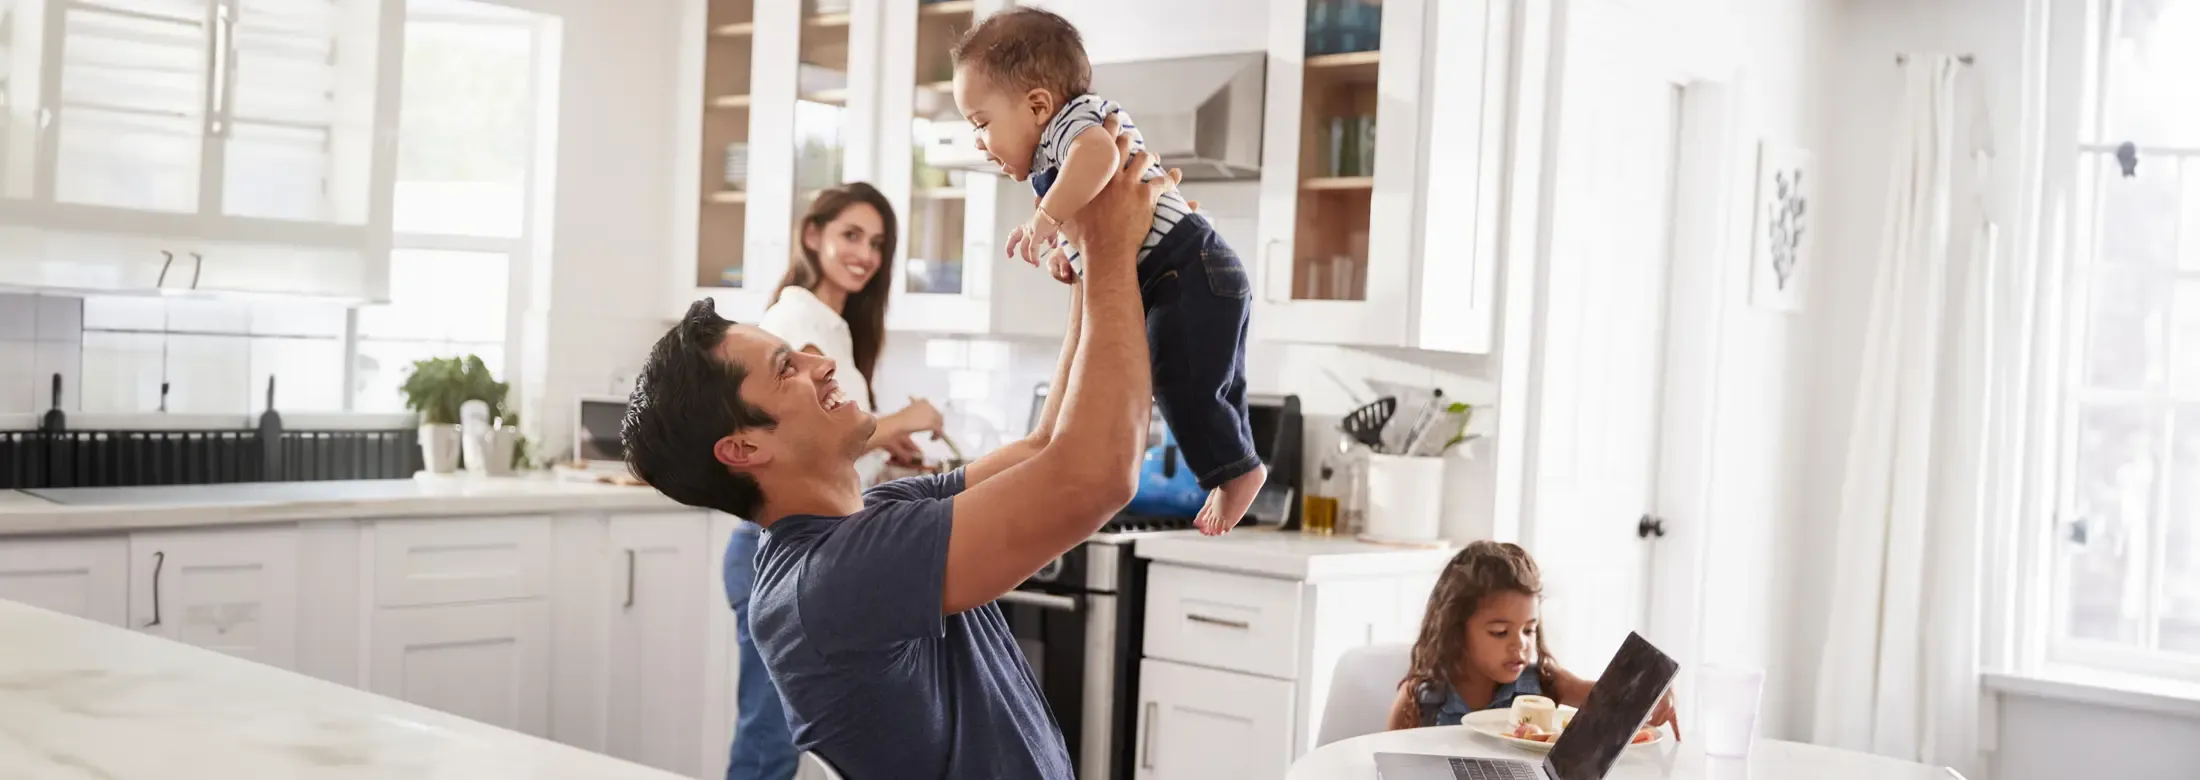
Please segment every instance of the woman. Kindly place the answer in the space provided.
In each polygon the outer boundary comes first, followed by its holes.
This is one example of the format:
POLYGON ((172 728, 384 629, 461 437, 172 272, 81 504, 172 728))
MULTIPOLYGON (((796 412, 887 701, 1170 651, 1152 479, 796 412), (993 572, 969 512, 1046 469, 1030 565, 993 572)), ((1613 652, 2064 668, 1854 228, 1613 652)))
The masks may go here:
MULTIPOLYGON (((758 326, 786 341, 792 348, 823 355, 837 361, 836 379, 845 394, 867 411, 875 411, 875 395, 868 382, 882 349, 897 230, 894 212, 885 197, 870 184, 854 183, 820 193, 798 225, 800 251, 792 260, 758 326)), ((728 596, 736 612, 739 653, 738 716, 727 780, 786 780, 794 776, 798 754, 792 743, 777 690, 770 681, 747 628, 747 601, 755 575, 754 560, 761 528, 745 521, 739 524, 725 555, 725 577, 728 596)), ((915 463, 923 456, 911 436, 920 432, 940 432, 943 417, 930 403, 915 398, 904 409, 881 417, 869 444, 873 452, 858 463, 859 475, 869 483, 887 460, 915 463)))

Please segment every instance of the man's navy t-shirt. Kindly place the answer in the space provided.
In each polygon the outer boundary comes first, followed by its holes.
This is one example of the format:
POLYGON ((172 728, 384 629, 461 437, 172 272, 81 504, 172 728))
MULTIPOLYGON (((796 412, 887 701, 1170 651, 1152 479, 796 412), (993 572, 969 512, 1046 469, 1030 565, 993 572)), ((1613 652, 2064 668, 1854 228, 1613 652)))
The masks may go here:
POLYGON ((999 608, 992 603, 955 615, 942 616, 943 584, 952 515, 951 497, 963 489, 959 471, 943 475, 907 478, 880 485, 865 493, 866 508, 848 517, 788 516, 770 527, 757 554, 757 578, 750 605, 750 623, 760 653, 781 693, 796 746, 820 754, 850 778, 1073 778, 1064 739, 999 608))

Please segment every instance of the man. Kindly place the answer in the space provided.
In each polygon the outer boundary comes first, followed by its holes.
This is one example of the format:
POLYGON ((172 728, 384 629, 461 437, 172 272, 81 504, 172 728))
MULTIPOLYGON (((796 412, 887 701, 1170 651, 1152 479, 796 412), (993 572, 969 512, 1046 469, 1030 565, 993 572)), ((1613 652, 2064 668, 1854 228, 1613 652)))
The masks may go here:
POLYGON ((1129 139, 1111 122, 1126 169, 1067 228, 1087 259, 1086 277, 1074 285, 1070 324, 1050 395, 1034 433, 954 473, 895 481, 860 493, 854 465, 876 422, 841 395, 830 359, 797 351, 758 329, 718 319, 708 301, 699 302, 652 350, 634 392, 624 432, 628 462, 636 474, 674 500, 751 519, 766 528, 749 618, 765 665, 780 688, 796 744, 825 758, 850 778, 1072 778, 1065 742, 994 599, 1091 534, 1131 499, 1151 407, 1150 369, 1134 261, 1158 199, 1175 179, 1136 180, 1152 157, 1129 152, 1129 139))

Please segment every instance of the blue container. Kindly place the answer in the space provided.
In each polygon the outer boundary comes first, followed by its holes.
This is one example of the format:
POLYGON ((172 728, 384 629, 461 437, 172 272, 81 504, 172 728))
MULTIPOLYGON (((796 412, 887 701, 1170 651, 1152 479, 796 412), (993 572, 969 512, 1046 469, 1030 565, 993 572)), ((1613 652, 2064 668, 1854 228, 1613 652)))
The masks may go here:
POLYGON ((1145 452, 1141 464, 1137 492, 1127 508, 1132 513, 1160 517, 1195 517, 1204 504, 1206 492, 1199 487, 1196 477, 1183 461, 1172 433, 1164 425, 1156 444, 1145 452))

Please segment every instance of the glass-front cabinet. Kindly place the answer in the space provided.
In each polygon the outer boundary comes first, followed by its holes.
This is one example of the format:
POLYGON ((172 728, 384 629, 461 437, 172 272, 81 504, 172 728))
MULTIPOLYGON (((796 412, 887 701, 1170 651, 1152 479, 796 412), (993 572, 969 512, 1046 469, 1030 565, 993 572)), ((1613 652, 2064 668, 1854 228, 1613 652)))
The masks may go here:
POLYGON ((971 127, 955 105, 952 88, 951 47, 976 21, 1013 4, 1010 0, 884 0, 879 184, 902 216, 903 233, 888 323, 894 328, 943 332, 988 332, 992 323, 990 298, 995 249, 1009 227, 1000 223, 995 207, 1003 188, 1016 185, 973 164, 976 157, 971 127))
POLYGON ((1508 4, 1491 0, 1286 0, 1272 4, 1258 247, 1240 248, 1259 281, 1254 330, 1262 338, 1289 341, 1411 347, 1477 352, 1489 349, 1498 192, 1506 126, 1503 101, 1509 67, 1508 4))
MULTIPOLYGON (((53 259, 130 269, 176 265, 133 248, 128 258, 41 258, 39 246, 80 247, 85 236, 128 236, 224 276, 256 262, 239 255, 239 246, 281 246, 340 259, 331 279, 354 279, 314 292, 368 298, 380 295, 386 273, 405 0, 9 0, 0 3, 0 100, 4 100, 4 146, 0 146, 0 224, 19 234, 49 237, 14 244, 0 278, 37 285, 17 272, 53 259)), ((156 276, 131 271, 114 273, 114 291, 170 286, 156 276)))
MULTIPOLYGON (((364 226, 376 217, 376 169, 395 148, 383 131, 395 127, 395 78, 385 79, 385 65, 394 65, 404 3, 397 0, 18 0, 8 8, 9 68, 8 194, 13 206, 27 202, 61 207, 59 221, 82 224, 133 212, 196 217, 193 233, 251 239, 256 232, 313 243, 313 227, 364 226)), ((322 233, 341 244, 349 232, 322 233)))
POLYGON ((696 99, 682 128, 694 128, 692 145, 681 145, 699 176, 699 188, 682 204, 680 236, 693 235, 691 272, 677 279, 673 296, 681 304, 702 294, 714 298, 725 316, 753 319, 761 315, 794 250, 795 223, 823 189, 876 176, 870 128, 875 125, 880 0, 690 0, 686 26, 696 38, 682 63, 696 99))

